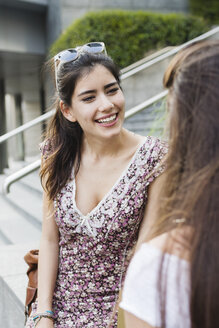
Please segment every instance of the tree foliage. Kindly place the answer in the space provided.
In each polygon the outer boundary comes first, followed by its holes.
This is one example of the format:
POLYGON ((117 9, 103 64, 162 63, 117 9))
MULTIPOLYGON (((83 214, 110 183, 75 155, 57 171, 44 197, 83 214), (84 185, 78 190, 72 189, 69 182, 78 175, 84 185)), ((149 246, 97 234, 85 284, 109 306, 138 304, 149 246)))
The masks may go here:
POLYGON ((51 47, 50 52, 51 56, 66 48, 71 48, 88 42, 97 41, 101 41, 105 42, 108 53, 119 66, 121 68, 125 67, 142 58, 150 51, 171 45, 177 45, 185 42, 207 31, 208 27, 205 21, 201 18, 188 15, 178 14, 164 14, 141 11, 109 10, 90 12, 81 18, 73 22, 54 43, 51 47))

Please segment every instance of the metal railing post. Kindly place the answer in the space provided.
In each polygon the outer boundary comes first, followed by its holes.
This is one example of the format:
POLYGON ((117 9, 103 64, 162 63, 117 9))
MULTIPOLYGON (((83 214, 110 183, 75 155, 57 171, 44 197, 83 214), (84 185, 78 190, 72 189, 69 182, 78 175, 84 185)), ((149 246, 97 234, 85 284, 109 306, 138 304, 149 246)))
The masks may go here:
POLYGON ((39 169, 41 163, 41 159, 38 160, 28 165, 14 173, 7 177, 4 181, 3 186, 3 190, 2 190, 4 194, 5 194, 9 193, 11 184, 12 184, 20 179, 25 176, 33 172, 38 169, 39 169))
POLYGON ((46 120, 51 117, 54 114, 55 110, 56 109, 52 109, 52 110, 34 119, 33 120, 26 123, 11 131, 1 136, 0 137, 0 144, 12 137, 32 127, 41 122, 46 120))

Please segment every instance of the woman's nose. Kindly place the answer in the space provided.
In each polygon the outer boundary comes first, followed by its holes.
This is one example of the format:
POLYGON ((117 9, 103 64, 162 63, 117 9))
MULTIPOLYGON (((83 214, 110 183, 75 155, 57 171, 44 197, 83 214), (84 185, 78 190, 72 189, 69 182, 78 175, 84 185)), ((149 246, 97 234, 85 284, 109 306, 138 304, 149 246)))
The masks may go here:
POLYGON ((114 106, 114 104, 107 98, 109 97, 103 96, 100 99, 100 100, 98 108, 99 111, 104 111, 112 109, 114 106))

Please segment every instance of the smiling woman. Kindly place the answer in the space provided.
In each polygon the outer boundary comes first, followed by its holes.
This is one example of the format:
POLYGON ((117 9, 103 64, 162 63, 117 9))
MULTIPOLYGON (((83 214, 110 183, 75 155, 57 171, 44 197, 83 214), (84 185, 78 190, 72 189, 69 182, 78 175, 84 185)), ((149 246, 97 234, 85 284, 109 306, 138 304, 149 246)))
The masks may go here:
POLYGON ((120 132, 124 118, 124 96, 118 83, 115 78, 109 70, 103 66, 98 64, 93 69, 90 73, 83 75, 77 83, 71 99, 71 105, 67 106, 61 99, 60 106, 63 114, 70 122, 78 122, 82 129, 88 140, 92 142, 90 138, 97 136, 99 138, 104 137, 106 133, 108 138, 114 134, 116 135, 120 132), (97 129, 98 126, 105 129, 97 129))
POLYGON ((39 254, 38 299, 34 305, 26 327, 54 327, 59 328, 78 327, 117 327, 117 315, 115 307, 132 250, 137 240, 140 224, 144 218, 149 189, 153 188, 152 181, 164 170, 160 164, 167 150, 165 144, 155 138, 136 135, 123 128, 125 100, 120 85, 119 70, 105 52, 105 45, 99 41, 64 51, 54 57, 57 93, 56 112, 48 129, 45 141, 41 144, 42 156, 41 178, 44 189, 44 205, 42 235, 39 254))

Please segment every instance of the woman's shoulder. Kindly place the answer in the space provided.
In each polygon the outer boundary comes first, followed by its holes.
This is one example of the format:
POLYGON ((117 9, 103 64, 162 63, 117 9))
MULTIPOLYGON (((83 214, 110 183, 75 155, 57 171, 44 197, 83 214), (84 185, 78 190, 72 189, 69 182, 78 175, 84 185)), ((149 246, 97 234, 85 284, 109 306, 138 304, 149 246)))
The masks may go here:
POLYGON ((126 140, 128 140, 128 146, 129 148, 132 143, 134 146, 134 148, 136 148, 136 144, 138 145, 137 149, 137 153, 138 153, 140 157, 147 159, 153 159, 156 161, 163 158, 167 153, 168 149, 168 145, 166 141, 154 136, 145 136, 137 134, 134 133, 124 129, 125 131, 126 140))
POLYGON ((168 145, 166 141, 161 139, 157 137, 151 136, 147 136, 146 138, 145 136, 145 141, 144 145, 145 151, 150 153, 152 158, 158 159, 160 156, 161 158, 167 153, 168 149, 168 145))
POLYGON ((168 151, 168 147, 167 142, 156 137, 150 136, 143 137, 141 136, 143 138, 139 139, 141 140, 140 144, 141 146, 138 153, 140 158, 145 162, 149 163, 152 167, 154 167, 159 163, 160 163, 165 160, 165 155, 166 155, 168 151))
POLYGON ((182 320, 182 327, 190 327, 185 322, 189 321, 189 271, 190 269, 189 262, 183 258, 178 256, 178 253, 171 249, 171 254, 166 247, 168 240, 168 234, 163 234, 147 242, 142 243, 140 247, 132 259, 128 268, 124 284, 122 301, 120 306, 127 311, 131 313, 138 318, 148 323, 153 326, 161 327, 160 299, 160 290, 165 290, 166 303, 167 327, 178 327, 177 323, 180 317, 182 320), (181 312, 181 304, 183 304, 183 315, 181 312))
POLYGON ((138 153, 137 159, 136 160, 136 164, 140 167, 141 167, 144 172, 143 176, 144 180, 146 178, 147 183, 149 184, 164 171, 165 167, 165 158, 168 150, 167 143, 164 141, 156 137, 148 136, 144 138, 144 141, 138 153))

